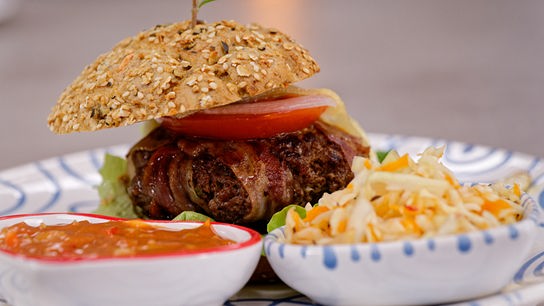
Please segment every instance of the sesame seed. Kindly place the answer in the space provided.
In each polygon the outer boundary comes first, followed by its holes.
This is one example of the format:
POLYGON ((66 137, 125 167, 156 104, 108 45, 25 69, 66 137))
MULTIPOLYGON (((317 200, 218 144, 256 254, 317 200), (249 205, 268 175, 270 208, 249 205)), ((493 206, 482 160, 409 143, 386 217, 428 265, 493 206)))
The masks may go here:
POLYGON ((176 93, 173 91, 169 92, 166 96, 166 98, 171 100, 175 98, 176 97, 176 93))
POLYGON ((237 86, 235 84, 231 83, 227 83, 227 85, 226 85, 228 89, 231 93, 235 93, 237 90, 237 86))
POLYGON ((120 109, 117 114, 118 117, 127 117, 129 114, 129 112, 123 109, 120 109))
POLYGON ((207 95, 203 96, 200 100, 200 104, 201 106, 205 106, 207 103, 211 101, 211 97, 210 95, 207 95))
POLYGON ((183 71, 181 69, 177 68, 173 70, 173 74, 177 77, 182 77, 183 75, 183 71))
POLYGON ((306 74, 310 74, 310 70, 306 67, 303 67, 302 71, 303 69, 303 73, 304 71, 306 74))
POLYGON ((239 76, 249 76, 251 72, 250 71, 247 67, 243 65, 240 65, 236 67, 236 70, 239 76))
POLYGON ((197 79, 195 76, 192 76, 187 80, 186 85, 191 86, 192 86, 196 83, 197 79))
POLYGON ((287 43, 287 42, 283 44, 283 48, 287 50, 292 50, 294 47, 295 46, 291 43, 287 43))
POLYGON ((263 34, 256 31, 252 31, 252 33, 258 37, 260 39, 265 39, 264 35, 263 34))
POLYGON ((255 62, 250 62, 250 64, 253 68, 255 72, 259 72, 260 68, 255 62))
POLYGON ((145 96, 144 95, 142 92, 138 92, 137 95, 138 98, 141 99, 145 96))
POLYGON ((125 91, 122 95, 123 98, 127 98, 130 94, 130 92, 129 91, 125 91))
POLYGON ((96 87, 96 83, 94 82, 89 82, 91 83, 86 83, 84 87, 84 88, 88 90, 92 90, 96 87))
POLYGON ((218 86, 217 85, 215 82, 210 82, 209 85, 210 88, 213 89, 217 89, 218 86))
POLYGON ((210 90, 206 87, 202 87, 201 89, 200 87, 200 91, 204 93, 206 93, 210 90))

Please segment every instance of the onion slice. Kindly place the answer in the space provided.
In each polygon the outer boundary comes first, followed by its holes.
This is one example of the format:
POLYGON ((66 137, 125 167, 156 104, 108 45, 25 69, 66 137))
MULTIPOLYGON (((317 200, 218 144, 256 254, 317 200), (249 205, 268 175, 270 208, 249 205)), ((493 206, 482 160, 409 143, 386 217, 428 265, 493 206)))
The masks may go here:
POLYGON ((282 98, 275 100, 267 100, 247 102, 240 102, 202 111, 201 113, 209 115, 258 115, 274 113, 283 113, 301 109, 305 109, 328 106, 335 106, 336 102, 332 97, 323 95, 305 95, 301 96, 298 96, 282 98))

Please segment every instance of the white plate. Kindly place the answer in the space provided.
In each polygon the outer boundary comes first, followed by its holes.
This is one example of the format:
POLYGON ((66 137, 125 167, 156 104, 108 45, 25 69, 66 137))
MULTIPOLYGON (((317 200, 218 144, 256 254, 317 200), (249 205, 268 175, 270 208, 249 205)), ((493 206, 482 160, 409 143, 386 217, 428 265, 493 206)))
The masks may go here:
MULTIPOLYGON (((101 181, 98 172, 105 152, 123 156, 127 152, 129 144, 71 154, 36 162, 0 172, 0 215, 46 212, 90 212, 98 205, 98 196, 94 187, 101 181)), ((436 139, 377 134, 369 134, 374 150, 388 150, 394 148, 403 153, 417 154, 429 146, 448 145, 443 161, 456 175, 462 182, 492 182, 509 176, 521 170, 529 172, 534 180, 529 192, 544 210, 544 159, 520 153, 482 146, 436 139)), ((541 237, 531 255, 521 267, 512 284, 499 294, 460 304, 473 306, 502 305, 535 305, 544 302, 544 222, 540 222, 541 237)), ((272 305, 313 305, 307 298, 281 285, 263 286, 247 286, 224 305, 245 305, 249 306, 272 305)))

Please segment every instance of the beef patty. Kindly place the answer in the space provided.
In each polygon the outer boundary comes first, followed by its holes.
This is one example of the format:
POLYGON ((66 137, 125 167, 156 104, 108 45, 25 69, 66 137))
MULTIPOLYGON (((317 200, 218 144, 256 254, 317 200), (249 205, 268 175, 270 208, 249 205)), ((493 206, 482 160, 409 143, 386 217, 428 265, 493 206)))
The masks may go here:
POLYGON ((247 225, 270 219, 271 215, 289 204, 304 205, 308 202, 314 203, 326 192, 333 192, 346 186, 353 177, 350 167, 354 155, 368 156, 369 148, 362 145, 361 140, 334 127, 318 121, 312 125, 297 132, 279 134, 273 138, 229 141, 198 138, 175 134, 162 127, 157 128, 133 147, 128 154, 129 174, 128 192, 135 205, 139 206, 146 217, 157 219, 171 219, 183 211, 189 210, 203 213, 219 221, 247 225))

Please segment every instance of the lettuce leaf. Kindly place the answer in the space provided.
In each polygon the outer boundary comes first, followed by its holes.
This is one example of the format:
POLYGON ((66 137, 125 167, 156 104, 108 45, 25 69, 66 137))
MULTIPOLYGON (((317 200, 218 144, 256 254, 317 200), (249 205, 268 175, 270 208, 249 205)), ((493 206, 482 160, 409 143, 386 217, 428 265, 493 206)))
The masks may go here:
POLYGON ((100 199, 100 206, 93 212, 95 213, 109 216, 125 218, 138 218, 140 217, 133 204, 126 190, 126 185, 123 180, 126 179, 127 162, 123 158, 106 153, 103 165, 99 172, 102 177, 102 182, 97 188, 100 199))
POLYGON ((292 204, 285 207, 280 211, 275 213, 270 220, 267 225, 267 232, 269 233, 273 231, 275 229, 285 225, 286 216, 288 211, 292 208, 294 208, 296 212, 300 215, 301 219, 306 217, 306 210, 304 207, 297 205, 292 204))
POLYGON ((390 151, 390 150, 388 151, 376 151, 376 155, 377 157, 379 162, 382 163, 385 158, 386 158, 390 151))
POLYGON ((214 220, 211 218, 203 214, 192 211, 184 211, 175 217, 172 221, 196 221, 203 222, 207 220, 208 219, 213 222, 214 220))

